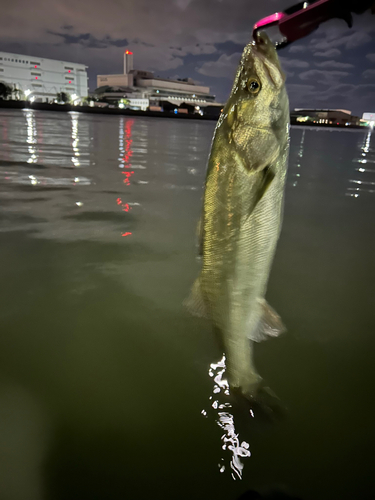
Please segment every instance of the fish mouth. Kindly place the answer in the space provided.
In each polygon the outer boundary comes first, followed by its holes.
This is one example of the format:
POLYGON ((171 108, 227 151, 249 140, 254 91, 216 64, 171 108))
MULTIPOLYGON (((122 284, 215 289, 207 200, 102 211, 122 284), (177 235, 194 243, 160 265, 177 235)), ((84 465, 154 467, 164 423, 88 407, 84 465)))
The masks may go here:
POLYGON ((262 63, 267 73, 269 78, 277 88, 281 88, 286 78, 284 73, 282 70, 278 56, 275 48, 268 36, 264 33, 258 32, 256 41, 253 47, 255 53, 262 63))
POLYGON ((278 67, 278 58, 277 53, 275 47, 266 33, 262 32, 258 32, 256 36, 254 47, 262 58, 265 58, 271 61, 278 67))

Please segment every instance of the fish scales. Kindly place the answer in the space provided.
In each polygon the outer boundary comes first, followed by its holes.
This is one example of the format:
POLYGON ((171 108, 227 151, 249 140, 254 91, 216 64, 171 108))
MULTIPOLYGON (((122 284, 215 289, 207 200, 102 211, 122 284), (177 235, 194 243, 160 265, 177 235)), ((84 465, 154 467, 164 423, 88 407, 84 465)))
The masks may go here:
POLYGON ((281 69, 275 49, 266 35, 258 33, 258 39, 245 47, 229 99, 219 119, 214 135, 207 170, 201 226, 202 271, 194 286, 188 305, 192 311, 210 318, 226 355, 228 380, 231 386, 238 388, 247 396, 254 394, 262 381, 252 361, 252 345, 249 340, 258 341, 268 336, 277 336, 283 329, 282 321, 264 299, 282 220, 284 188, 286 175, 289 144, 289 105, 285 87, 285 77, 281 69))

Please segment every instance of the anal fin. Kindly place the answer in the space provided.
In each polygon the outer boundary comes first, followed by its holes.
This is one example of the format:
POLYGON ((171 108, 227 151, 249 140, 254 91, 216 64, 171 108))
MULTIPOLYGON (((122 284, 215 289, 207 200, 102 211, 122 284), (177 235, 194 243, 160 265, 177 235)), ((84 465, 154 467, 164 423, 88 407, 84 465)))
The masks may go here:
POLYGON ((262 313, 258 325, 257 331, 255 336, 257 343, 261 341, 266 340, 271 337, 276 337, 285 332, 286 328, 277 312, 267 303, 265 299, 261 299, 259 302, 261 309, 262 313))

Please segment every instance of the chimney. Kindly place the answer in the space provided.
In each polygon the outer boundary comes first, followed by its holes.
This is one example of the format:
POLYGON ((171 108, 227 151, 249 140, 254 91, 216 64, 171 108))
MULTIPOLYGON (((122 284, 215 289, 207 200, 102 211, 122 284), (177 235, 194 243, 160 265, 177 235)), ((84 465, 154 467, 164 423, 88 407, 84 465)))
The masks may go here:
POLYGON ((127 50, 124 53, 124 74, 129 74, 130 72, 133 68, 133 54, 131 51, 127 50))

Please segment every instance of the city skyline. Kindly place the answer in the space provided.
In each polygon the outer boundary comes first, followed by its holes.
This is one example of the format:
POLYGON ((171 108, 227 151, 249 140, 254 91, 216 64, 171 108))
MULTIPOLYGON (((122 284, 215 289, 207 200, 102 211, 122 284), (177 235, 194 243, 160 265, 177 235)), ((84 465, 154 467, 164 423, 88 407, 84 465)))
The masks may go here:
MULTIPOLYGON (((163 78, 178 78, 191 77, 198 83, 209 86, 221 103, 227 99, 243 47, 250 39, 252 26, 258 19, 278 10, 282 10, 296 2, 281 0, 264 0, 261 5, 247 1, 209 0, 203 4, 195 0, 158 1, 150 6, 146 0, 128 3, 124 8, 112 0, 107 2, 105 11, 100 4, 83 2, 78 4, 71 2, 36 0, 32 6, 23 0, 17 0, 3 8, 1 24, 0 50, 86 64, 88 68, 90 90, 95 90, 97 74, 121 74, 124 49, 134 52, 134 68, 152 71, 163 78)), ((310 36, 295 43, 279 52, 282 65, 287 75, 287 86, 291 107, 340 108, 349 109, 356 115, 375 110, 375 17, 368 13, 354 17, 354 28, 349 29, 343 21, 337 20, 326 23, 310 36)))

